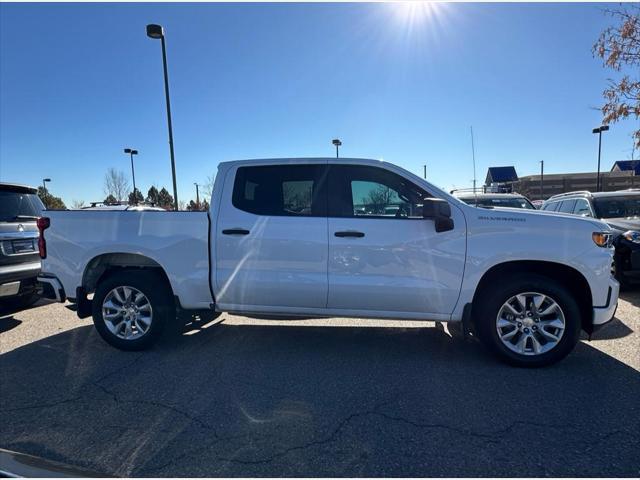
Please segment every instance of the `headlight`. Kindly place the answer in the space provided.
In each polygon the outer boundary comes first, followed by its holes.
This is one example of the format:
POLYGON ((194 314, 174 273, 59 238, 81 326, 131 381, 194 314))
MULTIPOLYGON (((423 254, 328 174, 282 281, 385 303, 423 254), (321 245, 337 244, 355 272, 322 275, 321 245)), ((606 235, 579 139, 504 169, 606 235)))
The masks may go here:
POLYGON ((640 232, 638 231, 636 231, 630 230, 622 234, 623 238, 633 243, 640 244, 640 232))
POLYGON ((597 246, 605 248, 610 246, 611 238, 611 234, 606 232, 593 232, 592 234, 592 238, 594 242, 597 246))

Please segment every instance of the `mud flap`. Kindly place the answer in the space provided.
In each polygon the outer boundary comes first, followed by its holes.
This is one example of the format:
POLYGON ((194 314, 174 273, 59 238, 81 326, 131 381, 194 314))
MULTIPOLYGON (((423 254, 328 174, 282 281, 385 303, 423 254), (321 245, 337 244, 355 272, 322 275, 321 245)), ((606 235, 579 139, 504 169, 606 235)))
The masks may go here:
POLYGON ((88 299, 85 289, 82 287, 77 287, 76 292, 76 297, 75 301, 77 306, 76 313, 79 318, 82 319, 92 316, 92 300, 88 299))

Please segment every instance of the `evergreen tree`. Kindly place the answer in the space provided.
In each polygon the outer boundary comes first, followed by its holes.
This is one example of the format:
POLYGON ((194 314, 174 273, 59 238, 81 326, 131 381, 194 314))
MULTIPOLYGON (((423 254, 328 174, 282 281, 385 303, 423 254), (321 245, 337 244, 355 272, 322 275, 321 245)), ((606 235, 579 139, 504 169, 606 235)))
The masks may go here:
POLYGON ((174 204, 173 206, 174 201, 172 196, 169 193, 166 188, 163 187, 158 194, 158 206, 168 210, 173 210, 174 204))
POLYGON ((155 186, 151 186, 148 191, 146 199, 146 202, 151 204, 158 205, 159 205, 159 193, 156 187, 155 186))
POLYGON ((144 202, 144 198, 142 194, 139 189, 136 188, 136 189, 129 194, 129 198, 128 201, 130 205, 136 205, 140 203, 144 202))
POLYGON ((43 187, 38 187, 38 191, 37 194, 47 209, 51 210, 56 209, 66 209, 66 206, 60 197, 53 196, 48 190, 44 191, 43 187))

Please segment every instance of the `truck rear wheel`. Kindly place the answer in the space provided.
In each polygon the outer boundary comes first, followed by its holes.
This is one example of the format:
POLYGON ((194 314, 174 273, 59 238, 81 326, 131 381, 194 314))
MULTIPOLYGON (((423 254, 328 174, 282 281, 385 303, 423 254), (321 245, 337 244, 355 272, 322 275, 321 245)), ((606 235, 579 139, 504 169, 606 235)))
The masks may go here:
POLYGON ((502 360, 512 365, 524 367, 539 367, 553 364, 568 355, 578 342, 581 328, 581 312, 571 292, 555 280, 540 275, 530 274, 523 274, 509 277, 483 291, 475 309, 474 319, 480 340, 488 349, 502 360))
POLYGON ((122 350, 141 350, 151 347, 160 336, 166 324, 175 319, 175 308, 171 291, 163 278, 153 272, 141 270, 122 270, 109 276, 98 285, 92 303, 94 325, 101 337, 111 345, 122 350))

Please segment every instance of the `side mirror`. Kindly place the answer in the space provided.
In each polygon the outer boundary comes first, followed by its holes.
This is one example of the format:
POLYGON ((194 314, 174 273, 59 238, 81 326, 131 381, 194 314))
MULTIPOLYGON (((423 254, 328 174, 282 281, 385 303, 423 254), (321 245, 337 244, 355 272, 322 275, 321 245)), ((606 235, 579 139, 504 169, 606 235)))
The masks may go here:
POLYGON ((437 198, 425 198, 423 201, 423 218, 434 220, 436 232, 442 232, 452 230, 454 227, 453 219, 451 219, 451 207, 445 200, 437 198))

